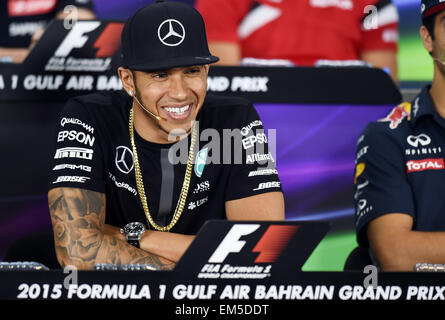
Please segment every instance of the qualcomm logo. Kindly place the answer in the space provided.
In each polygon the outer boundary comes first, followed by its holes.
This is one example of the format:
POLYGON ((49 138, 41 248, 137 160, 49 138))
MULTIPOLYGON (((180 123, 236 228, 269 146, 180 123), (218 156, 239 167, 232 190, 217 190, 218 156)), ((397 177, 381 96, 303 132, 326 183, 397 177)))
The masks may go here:
POLYGON ((208 148, 203 148, 205 149, 200 150, 196 156, 195 160, 195 164, 194 171, 197 177, 201 178, 206 163, 208 152, 208 148))
POLYGON ((115 162, 116 166, 122 173, 127 174, 131 172, 133 170, 134 166, 134 157, 133 153, 128 147, 124 146, 120 146, 116 147, 116 153, 115 162))
POLYGON ((407 137, 407 141, 410 145, 414 147, 418 147, 419 143, 420 143, 421 146, 425 146, 431 143, 431 141, 430 137, 425 134, 421 134, 416 136, 412 135, 411 135, 407 137))
POLYGON ((178 20, 172 19, 167 19, 161 23, 158 29, 158 37, 161 42, 167 46, 178 46, 184 41, 185 37, 185 31, 184 27, 178 20))

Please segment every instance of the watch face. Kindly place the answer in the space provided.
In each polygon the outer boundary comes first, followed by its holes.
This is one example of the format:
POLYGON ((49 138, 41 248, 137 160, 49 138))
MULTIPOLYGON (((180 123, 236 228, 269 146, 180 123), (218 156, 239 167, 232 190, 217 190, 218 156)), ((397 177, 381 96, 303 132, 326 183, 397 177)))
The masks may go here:
POLYGON ((134 222, 127 224, 124 228, 124 232, 128 235, 140 235, 145 232, 145 225, 139 222, 134 222))

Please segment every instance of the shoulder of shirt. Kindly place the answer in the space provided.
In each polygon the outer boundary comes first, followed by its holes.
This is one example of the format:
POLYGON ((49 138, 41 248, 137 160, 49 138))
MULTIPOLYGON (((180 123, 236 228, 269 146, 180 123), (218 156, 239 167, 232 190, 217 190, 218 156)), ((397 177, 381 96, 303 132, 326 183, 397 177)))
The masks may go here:
POLYGON ((374 130, 384 131, 391 132, 395 134, 402 133, 411 130, 410 126, 412 105, 410 102, 403 102, 398 105, 392 108, 385 117, 369 123, 368 126, 374 130))
POLYGON ((126 95, 124 91, 120 90, 114 91, 105 91, 97 92, 85 95, 77 96, 70 99, 67 104, 68 106, 72 102, 82 105, 91 112, 96 113, 101 113, 103 112, 112 113, 113 111, 118 112, 127 105, 130 98, 126 95))
POLYGON ((212 93, 208 93, 206 96, 204 104, 206 108, 225 108, 223 109, 232 108, 248 108, 252 106, 252 102, 246 99, 239 97, 234 96, 218 95, 212 93))
POLYGON ((202 111, 202 118, 204 127, 218 128, 222 129, 239 128, 245 125, 244 123, 248 119, 257 117, 255 108, 249 100, 239 97, 218 95, 212 94, 207 94, 202 111))
POLYGON ((369 143, 378 145, 388 143, 392 142, 400 145, 406 138, 406 137, 412 130, 410 123, 411 103, 405 102, 396 106, 383 118, 369 123, 362 132, 362 134, 359 140, 358 144, 361 145, 360 141, 365 141, 364 144, 369 143))

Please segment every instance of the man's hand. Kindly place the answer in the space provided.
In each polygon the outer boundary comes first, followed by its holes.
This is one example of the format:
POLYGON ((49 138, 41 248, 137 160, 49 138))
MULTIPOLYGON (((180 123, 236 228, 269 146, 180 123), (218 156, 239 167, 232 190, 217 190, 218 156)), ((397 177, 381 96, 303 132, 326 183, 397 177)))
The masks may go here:
POLYGON ((283 194, 280 192, 270 192, 226 202, 226 215, 228 220, 278 220, 280 221, 285 219, 285 210, 283 194))
POLYGON ((413 221, 412 217, 407 214, 397 213, 391 213, 379 217, 373 220, 369 223, 367 228, 368 240, 375 255, 383 270, 388 271, 413 271, 413 267, 417 263, 445 264, 445 232, 430 232, 412 231, 413 221))
POLYGON ((170 269, 174 268, 174 263, 168 260, 136 248, 125 241, 120 240, 105 233, 104 228, 106 203, 104 194, 88 190, 76 188, 57 188, 49 191, 48 196, 49 206, 54 233, 54 238, 57 257, 61 266, 73 265, 80 269, 92 269, 94 265, 100 263, 123 264, 151 264, 161 269, 170 269))

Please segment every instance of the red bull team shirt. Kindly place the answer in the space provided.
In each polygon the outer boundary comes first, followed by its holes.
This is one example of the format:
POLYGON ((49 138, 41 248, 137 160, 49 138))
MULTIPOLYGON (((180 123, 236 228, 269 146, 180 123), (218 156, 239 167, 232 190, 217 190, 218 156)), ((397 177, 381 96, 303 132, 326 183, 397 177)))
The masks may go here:
POLYGON ((366 233, 366 226, 372 220, 380 216, 391 213, 402 213, 410 215, 414 221, 413 229, 421 231, 445 231, 445 198, 437 196, 438 190, 442 190, 445 186, 445 170, 444 157, 445 135, 445 119, 438 114, 429 93, 430 86, 426 86, 412 103, 404 103, 394 108, 388 116, 376 122, 369 123, 359 138, 357 146, 354 195, 355 205, 357 239, 360 245, 368 245, 366 233))

